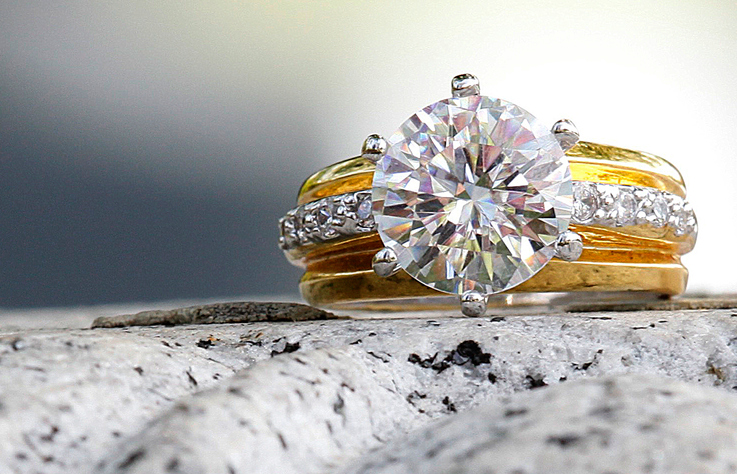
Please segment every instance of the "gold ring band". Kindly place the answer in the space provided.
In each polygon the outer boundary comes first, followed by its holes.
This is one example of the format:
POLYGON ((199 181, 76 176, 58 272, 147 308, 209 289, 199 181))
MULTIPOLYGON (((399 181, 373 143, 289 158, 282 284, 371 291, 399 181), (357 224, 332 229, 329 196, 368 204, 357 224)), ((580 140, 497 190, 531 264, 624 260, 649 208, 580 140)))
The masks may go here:
MULTIPOLYGON (((565 151, 573 183, 582 186, 611 186, 643 192, 660 193, 670 199, 665 222, 656 225, 645 217, 624 224, 610 222, 605 225, 594 219, 578 222, 572 221, 569 229, 582 237, 583 249, 575 261, 554 258, 528 279, 506 290, 502 294, 566 292, 637 292, 654 296, 677 295, 685 291, 689 271, 681 264, 681 256, 694 248, 696 237, 696 219, 685 203, 686 187, 680 172, 666 160, 651 154, 587 142, 578 142, 565 151)), ((320 231, 319 212, 329 202, 339 214, 355 204, 356 196, 371 193, 376 163, 364 154, 322 169, 309 177, 301 187, 297 200, 298 208, 282 220, 282 245, 290 262, 305 269, 299 288, 305 300, 313 305, 331 308, 350 307, 369 309, 413 309, 419 297, 431 307, 434 300, 442 308, 449 295, 422 283, 404 271, 385 277, 378 276, 371 260, 385 246, 374 228, 356 231, 353 224, 350 232, 340 229, 328 237, 320 231), (320 237, 311 239, 310 224, 320 237), (305 219, 298 224, 293 223, 296 218, 305 219), (401 304, 401 300, 411 301, 411 305, 401 304)), ((340 219, 329 217, 340 224, 340 219)))

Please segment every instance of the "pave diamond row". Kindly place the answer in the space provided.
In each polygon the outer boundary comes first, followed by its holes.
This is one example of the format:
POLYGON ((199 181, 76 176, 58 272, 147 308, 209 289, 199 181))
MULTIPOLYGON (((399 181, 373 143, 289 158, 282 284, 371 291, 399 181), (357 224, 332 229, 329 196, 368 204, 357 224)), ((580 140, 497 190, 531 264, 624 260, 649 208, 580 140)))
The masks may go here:
POLYGON ((342 236, 353 235, 369 232, 375 230, 375 224, 372 212, 372 200, 371 191, 359 191, 336 196, 327 197, 298 207, 288 212, 279 222, 281 235, 279 241, 281 248, 285 250, 303 245, 322 242, 342 236))
POLYGON ((573 223, 609 227, 622 227, 648 224, 656 228, 670 226, 677 237, 697 233, 697 221, 690 204, 684 199, 674 194, 657 190, 652 188, 585 182, 574 182, 573 191, 573 223))
MULTIPOLYGON (((651 188, 586 182, 573 182, 573 210, 572 223, 610 227, 622 227, 647 224, 656 228, 671 227, 676 236, 697 234, 697 220, 689 203, 679 196, 651 188)), ((355 235, 376 230, 372 209, 371 191, 365 190, 324 198, 298 207, 290 211, 279 222, 281 235, 279 240, 281 248, 287 250, 307 244, 324 242, 343 236, 355 235)))

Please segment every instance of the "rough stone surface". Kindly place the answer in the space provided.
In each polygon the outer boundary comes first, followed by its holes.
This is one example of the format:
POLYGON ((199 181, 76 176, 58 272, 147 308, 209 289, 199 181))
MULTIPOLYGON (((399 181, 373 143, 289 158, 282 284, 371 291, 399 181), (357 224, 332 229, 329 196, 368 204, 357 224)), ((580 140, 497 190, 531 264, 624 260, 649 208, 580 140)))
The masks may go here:
POLYGON ((715 386, 726 397, 737 397, 737 313, 733 310, 614 312, 511 317, 273 322, 64 330, 0 330, 0 472, 20 473, 159 472, 280 472, 338 472, 371 449, 400 440, 410 432, 455 414, 520 396, 531 389, 596 377, 629 374, 668 376, 702 386, 715 386))
POLYGON ((320 320, 338 318, 333 314, 308 305, 293 303, 277 303, 235 302, 194 306, 171 310, 157 310, 140 312, 136 314, 96 318, 92 325, 93 328, 105 328, 135 326, 201 324, 236 323, 266 321, 291 321, 320 320))
POLYGON ((714 389, 651 376, 630 375, 584 380, 516 396, 499 403, 490 403, 434 424, 366 456, 342 474, 447 474, 512 473, 525 474, 660 473, 664 474, 737 473, 737 397, 714 389))
POLYGON ((337 468, 341 463, 421 424, 431 415, 418 416, 418 411, 407 398, 414 388, 414 379, 401 379, 394 363, 382 361, 382 355, 372 355, 359 347, 345 346, 340 348, 322 349, 272 359, 238 375, 217 388, 178 403, 167 413, 134 438, 100 468, 99 472, 112 473, 126 472, 137 473, 166 472, 168 466, 177 466, 178 472, 195 473, 259 472, 268 473, 325 473, 337 468))

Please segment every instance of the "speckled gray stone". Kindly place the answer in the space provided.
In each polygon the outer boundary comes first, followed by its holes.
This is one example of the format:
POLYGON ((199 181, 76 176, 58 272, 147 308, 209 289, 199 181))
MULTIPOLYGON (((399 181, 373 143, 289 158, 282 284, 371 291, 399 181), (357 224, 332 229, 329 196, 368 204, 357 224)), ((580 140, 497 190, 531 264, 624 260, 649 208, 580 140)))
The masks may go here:
POLYGON ((620 374, 646 374, 673 377, 702 386, 715 386, 730 396, 737 384, 737 315, 731 310, 567 314, 500 318, 458 319, 338 320, 137 327, 85 330, 2 330, 0 339, 0 473, 168 472, 259 472, 305 472, 336 472, 366 452, 440 419, 538 387, 596 377, 620 374))
POLYGON ((339 348, 319 349, 272 359, 245 371, 214 389, 177 403, 170 411, 134 438, 102 466, 101 473, 138 473, 167 472, 168 466, 177 466, 176 473, 244 473, 251 472, 274 473, 317 473, 330 471, 346 460, 378 446, 383 442, 422 424, 416 408, 404 398, 413 388, 414 380, 400 379, 395 366, 357 347, 346 346, 339 348))
POLYGON ((625 375, 573 382, 515 396, 496 403, 488 403, 454 417, 448 417, 364 457, 345 470, 341 474, 484 474, 626 474, 641 473, 664 474, 724 474, 737 472, 737 398, 734 394, 669 379, 640 375, 625 375))

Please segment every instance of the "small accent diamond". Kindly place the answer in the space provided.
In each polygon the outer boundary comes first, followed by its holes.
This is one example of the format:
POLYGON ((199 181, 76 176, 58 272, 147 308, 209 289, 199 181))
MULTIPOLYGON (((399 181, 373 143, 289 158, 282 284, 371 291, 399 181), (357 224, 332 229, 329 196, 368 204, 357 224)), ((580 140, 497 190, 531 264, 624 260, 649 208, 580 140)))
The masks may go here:
POLYGON ((675 229, 675 235, 679 236, 696 232, 696 221, 695 216, 691 208, 690 204, 685 201, 680 197, 674 196, 671 202, 669 224, 675 229))
POLYGON ((365 195, 360 201, 357 207, 356 213, 357 217, 361 220, 365 220, 371 217, 372 207, 371 195, 365 195))
POLYGON ((666 225, 668 221, 668 204, 662 194, 658 193, 656 197, 652 201, 650 218, 653 226, 660 228, 666 225))
POLYGON ((619 187, 605 184, 597 184, 596 188, 598 196, 599 207, 595 213, 594 218, 598 224, 607 226, 616 224, 617 212, 615 204, 617 203, 619 195, 619 187))
POLYGON ((637 201, 633 193, 624 191, 620 193, 617 201, 615 205, 616 215, 616 222, 617 226, 628 226, 634 224, 637 210, 637 201))
POLYGON ((595 213, 598 208, 598 195, 596 190, 596 186, 592 183, 584 182, 576 182, 574 186, 574 199, 573 216, 576 221, 580 223, 587 223, 593 218, 595 213))
POLYGON ((333 204, 331 200, 325 200, 316 211, 316 218, 318 229, 322 237, 327 238, 336 237, 337 232, 333 226, 333 204))

